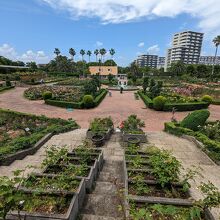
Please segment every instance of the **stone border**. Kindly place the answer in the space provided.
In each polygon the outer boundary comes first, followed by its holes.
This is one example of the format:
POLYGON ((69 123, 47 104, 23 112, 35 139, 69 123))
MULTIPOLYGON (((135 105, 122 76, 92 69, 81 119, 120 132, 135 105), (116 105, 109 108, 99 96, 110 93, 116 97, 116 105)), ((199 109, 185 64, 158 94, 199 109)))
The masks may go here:
MULTIPOLYGON (((123 165, 124 171, 124 177, 125 177, 124 181, 125 191, 124 189, 125 205, 125 212, 126 218, 128 218, 129 220, 130 214, 130 210, 129 199, 134 201, 136 202, 143 203, 162 204, 172 205, 179 206, 184 206, 189 207, 193 205, 192 201, 191 201, 187 199, 179 199, 171 198, 153 197, 137 196, 129 195, 128 192, 128 178, 126 165, 125 156, 124 157, 124 161, 123 165)), ((209 209, 205 209, 205 219, 208 220, 215 220, 209 209)), ((152 180, 151 182, 153 182, 152 180)))
POLYGON ((128 139, 131 138, 138 138, 139 139, 141 143, 146 143, 147 142, 147 138, 145 133, 143 134, 136 134, 124 133, 123 131, 122 136, 122 141, 127 142, 128 142, 128 139))
MULTIPOLYGON (((34 213, 30 213, 23 211, 20 212, 21 219, 22 218, 28 220, 52 220, 50 219, 59 220, 76 220, 77 218, 80 207, 79 199, 79 194, 83 196, 83 192, 85 192, 85 183, 84 179, 82 179, 78 188, 77 192, 69 194, 70 195, 72 195, 72 199, 69 207, 67 212, 64 214, 50 214, 34 213)), ((16 211, 12 211, 7 215, 7 219, 9 219, 14 220, 19 218, 18 214, 16 211)), ((45 192, 41 194, 50 194, 59 196, 60 195, 64 195, 60 192, 53 192, 49 193, 45 192)), ((31 191, 26 191, 26 193, 30 193, 35 192, 30 190, 31 191)), ((81 202, 80 200, 81 204, 83 201, 81 202)))
MULTIPOLYGON (((109 140, 114 131, 114 127, 110 128, 109 128, 104 137, 105 140, 109 140)), ((94 134, 89 128, 86 133, 86 138, 88 139, 92 139, 92 137, 94 134)))
POLYGON ((32 155, 46 143, 55 133, 53 132, 46 135, 37 142, 34 146, 17 152, 13 154, 11 154, 7 156, 0 160, 0 166, 8 166, 16 160, 21 160, 28 155, 32 155))
POLYGON ((190 136, 190 135, 183 134, 182 136, 181 134, 181 137, 187 140, 192 142, 205 153, 208 157, 211 163, 212 162, 215 166, 215 164, 220 165, 220 161, 216 160, 215 160, 209 156, 210 152, 205 146, 202 142, 198 141, 194 136, 190 136))
MULTIPOLYGON (((76 192, 73 192, 65 190, 44 190, 45 193, 56 193, 67 194, 71 194, 78 193, 79 203, 79 208, 81 208, 83 204, 84 199, 86 194, 86 187, 83 186, 87 184, 83 183, 85 182, 85 178, 83 177, 75 177, 75 179, 80 180, 79 186, 76 192)), ((51 177, 51 178, 59 176, 60 175, 54 174, 48 174, 32 173, 27 179, 27 180, 33 176, 40 177, 51 177)), ((24 191, 38 192, 37 190, 31 189, 31 190, 25 187, 20 187, 18 188, 24 191)))

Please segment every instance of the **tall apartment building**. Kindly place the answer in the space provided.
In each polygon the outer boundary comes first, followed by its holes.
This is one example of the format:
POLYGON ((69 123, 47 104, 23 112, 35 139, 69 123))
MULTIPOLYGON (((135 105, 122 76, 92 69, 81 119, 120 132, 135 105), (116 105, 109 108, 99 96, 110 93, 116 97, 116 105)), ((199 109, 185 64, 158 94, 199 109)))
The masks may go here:
POLYGON ((157 65, 157 69, 164 68, 165 64, 165 57, 158 57, 157 65))
POLYGON ((165 72, 168 67, 170 67, 173 62, 182 61, 186 64, 198 64, 201 51, 202 44, 203 38, 204 33, 200 33, 191 31, 183 31, 185 32, 175 33, 172 42, 172 47, 167 50, 167 52, 165 64, 165 72))
POLYGON ((144 67, 157 68, 157 66, 158 56, 156 55, 150 55, 146 54, 148 55, 139 55, 137 59, 135 61, 136 65, 138 65, 140 67, 144 67))
POLYGON ((220 65, 220 56, 216 56, 216 60, 214 56, 201 56, 200 55, 199 64, 212 65, 214 64, 214 60, 215 61, 215 65, 220 65))

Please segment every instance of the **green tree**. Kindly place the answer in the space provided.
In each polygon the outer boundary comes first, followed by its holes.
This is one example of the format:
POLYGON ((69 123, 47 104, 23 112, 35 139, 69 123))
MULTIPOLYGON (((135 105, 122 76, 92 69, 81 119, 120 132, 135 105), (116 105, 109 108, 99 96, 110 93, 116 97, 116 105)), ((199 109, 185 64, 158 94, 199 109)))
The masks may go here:
POLYGON ((149 77, 145 77, 144 76, 143 81, 142 87, 144 92, 145 93, 148 86, 149 81, 149 77))
POLYGON ((90 58, 92 54, 93 53, 89 50, 88 49, 87 54, 89 58, 89 62, 90 62, 90 58))
POLYGON ((27 61, 26 66, 30 68, 30 70, 36 70, 38 68, 36 62, 28 62, 27 61))
POLYGON ((203 77, 207 77, 209 74, 209 70, 207 66, 203 64, 198 64, 196 67, 196 73, 197 77, 202 78, 203 77))
POLYGON ((216 48, 215 52, 214 61, 212 67, 212 76, 214 74, 215 64, 216 58, 218 51, 218 47, 220 44, 220 35, 219 35, 213 39, 213 42, 216 48))
POLYGON ((174 75, 179 76, 183 75, 186 71, 186 67, 184 63, 182 62, 184 61, 178 61, 173 63, 172 62, 170 70, 173 74, 174 75))
POLYGON ((98 60, 99 50, 97 48, 94 52, 94 53, 96 57, 96 62, 98 62, 98 60))
POLYGON ((101 48, 99 52, 101 55, 101 62, 104 62, 104 57, 107 52, 106 49, 102 48, 102 50, 101 48))
POLYGON ((54 52, 58 58, 58 56, 59 56, 61 52, 60 51, 58 48, 55 48, 54 52))
POLYGON ((82 57, 82 61, 84 61, 85 50, 81 49, 80 52, 80 53, 82 57))
POLYGON ((111 74, 109 74, 108 77, 109 82, 111 82, 113 80, 114 76, 111 74))
POLYGON ((105 66, 117 66, 117 65, 114 60, 106 60, 104 63, 105 66))
POLYGON ((195 76, 196 72, 196 70, 195 65, 190 64, 192 65, 187 65, 186 69, 186 73, 192 75, 190 76, 195 76))
POLYGON ((74 61, 74 57, 76 54, 75 50, 72 48, 69 49, 69 53, 71 56, 73 61, 74 61))

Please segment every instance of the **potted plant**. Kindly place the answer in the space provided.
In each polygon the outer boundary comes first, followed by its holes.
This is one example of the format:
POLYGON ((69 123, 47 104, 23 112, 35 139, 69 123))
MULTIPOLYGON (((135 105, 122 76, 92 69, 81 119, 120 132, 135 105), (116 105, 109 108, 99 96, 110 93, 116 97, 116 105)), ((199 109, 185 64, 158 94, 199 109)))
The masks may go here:
POLYGON ((147 140, 146 141, 146 136, 142 129, 144 126, 145 128, 145 123, 135 115, 133 114, 128 117, 127 120, 126 120, 121 123, 120 128, 122 132, 122 137, 123 141, 128 142, 130 142, 132 145, 133 143, 137 145, 141 142, 145 143, 147 140))

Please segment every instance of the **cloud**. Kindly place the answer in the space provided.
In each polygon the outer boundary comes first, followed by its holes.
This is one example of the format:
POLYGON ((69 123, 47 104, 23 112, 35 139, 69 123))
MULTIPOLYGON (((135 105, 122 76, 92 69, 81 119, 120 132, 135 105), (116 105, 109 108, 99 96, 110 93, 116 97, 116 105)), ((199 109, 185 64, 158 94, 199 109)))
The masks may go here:
POLYGON ((21 55, 19 59, 25 62, 29 62, 34 61, 37 63, 48 63, 50 59, 49 58, 47 55, 45 55, 44 51, 40 51, 34 52, 31 50, 26 51, 24 54, 21 55))
POLYGON ((2 44, 4 45, 0 46, 0 56, 3 56, 9 59, 14 60, 19 60, 25 62, 29 62, 34 61, 37 63, 47 63, 50 61, 50 57, 46 55, 44 51, 37 51, 35 52, 31 50, 29 50, 24 53, 20 55, 19 55, 15 49, 15 48, 8 44, 2 44))
POLYGON ((17 55, 17 54, 14 48, 8 44, 4 43, 6 44, 4 44, 1 46, 0 47, 0 56, 3 56, 10 59, 16 59, 17 55))
POLYGON ((103 46, 103 43, 99 41, 97 41, 95 45, 96 47, 100 47, 103 46))
POLYGON ((154 45, 152 46, 147 49, 147 53, 154 55, 159 53, 158 52, 160 51, 160 49, 158 45, 154 45))
POLYGON ((220 13, 219 0, 208 0, 210 1, 202 0, 153 0, 149 1, 145 0, 120 0, 122 1, 114 0, 93 0, 91 4, 91 0, 40 0, 49 5, 53 8, 59 10, 64 10, 68 11, 73 19, 77 19, 81 17, 95 17, 100 19, 102 23, 106 24, 109 23, 120 23, 133 21, 144 18, 148 18, 150 19, 160 17, 174 17, 181 14, 188 14, 197 19, 198 23, 197 27, 202 31, 206 32, 210 32, 212 34, 216 34, 220 32, 220 19, 218 19, 220 13))
POLYGON ((144 42, 140 42, 138 45, 138 47, 144 47, 145 43, 144 42))

